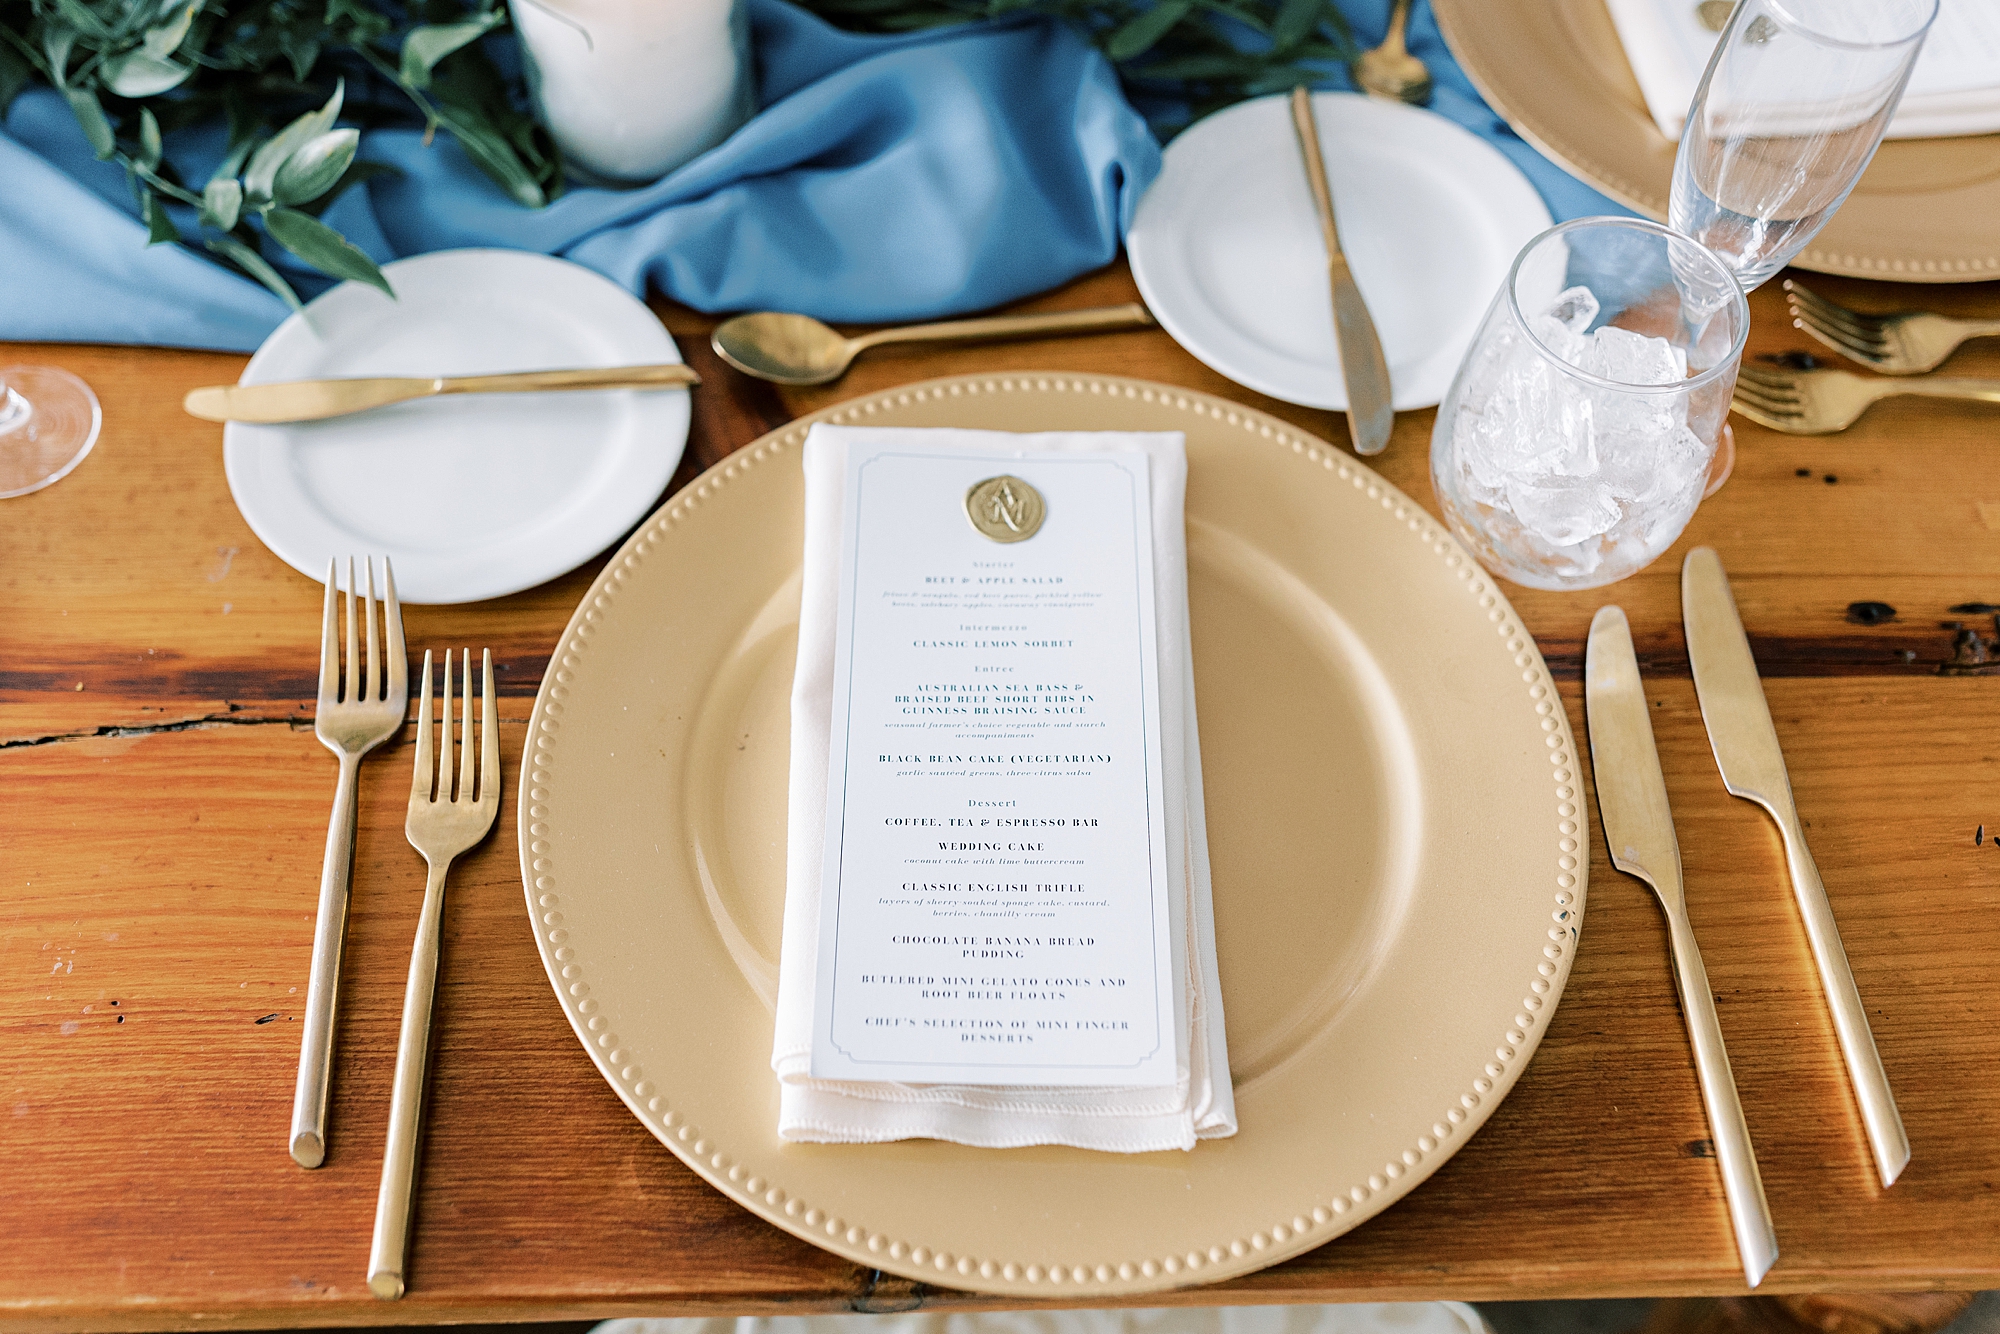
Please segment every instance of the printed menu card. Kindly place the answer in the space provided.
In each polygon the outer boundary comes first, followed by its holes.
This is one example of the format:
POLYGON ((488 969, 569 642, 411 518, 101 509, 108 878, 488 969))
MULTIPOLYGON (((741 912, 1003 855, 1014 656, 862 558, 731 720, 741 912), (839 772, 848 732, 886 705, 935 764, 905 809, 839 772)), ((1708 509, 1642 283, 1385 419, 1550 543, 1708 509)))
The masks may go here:
POLYGON ((880 442, 849 450, 838 589, 813 1076, 823 1078, 1051 1085, 1164 1084, 1174 1079, 1175 1057, 1147 458, 1134 453, 940 455, 880 442))
POLYGON ((807 445, 806 561, 794 696, 786 916, 773 1064, 781 1080, 780 1132, 789 1138, 844 1141, 930 1136, 977 1144, 1068 1143, 1128 1151, 1181 1146, 1234 1130, 1215 966, 1186 622, 1182 444, 1178 435, 1044 434, 814 427, 807 445))

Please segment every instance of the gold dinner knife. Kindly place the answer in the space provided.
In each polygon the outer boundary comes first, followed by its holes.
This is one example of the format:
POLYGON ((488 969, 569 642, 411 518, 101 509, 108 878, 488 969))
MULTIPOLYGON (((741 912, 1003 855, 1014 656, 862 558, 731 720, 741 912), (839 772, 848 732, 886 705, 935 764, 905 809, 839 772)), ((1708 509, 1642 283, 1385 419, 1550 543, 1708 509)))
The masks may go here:
POLYGON ((1722 564, 1713 549, 1702 547, 1690 551, 1683 564, 1682 599, 1687 646, 1700 705, 1717 763, 1728 792, 1761 806, 1778 826, 1795 895, 1882 1183, 1890 1186, 1910 1160, 1911 1150, 1822 883, 1802 833, 1782 753, 1752 654, 1722 564))
POLYGON ((271 424, 331 418, 412 400, 449 394, 627 388, 648 389, 698 386, 700 377, 685 365, 676 364, 540 371, 461 377, 396 377, 309 380, 250 385, 209 386, 191 390, 183 400, 186 413, 208 420, 271 424))
POLYGON ((1347 423, 1356 454, 1367 456, 1378 454, 1387 447, 1393 426, 1391 381, 1377 331, 1352 275, 1341 246, 1310 95, 1302 84, 1291 94, 1291 113, 1319 219, 1328 260, 1336 342, 1347 396, 1347 423))
POLYGON ((1607 845, 1614 867, 1649 884, 1667 917, 1675 982, 1690 1035, 1699 1082, 1747 1285, 1756 1288, 1779 1254, 1775 1232, 1730 1067, 1712 995, 1686 911, 1680 855, 1646 702, 1625 614, 1618 606, 1605 606, 1596 613, 1589 632, 1585 670, 1585 699, 1593 771, 1607 845))

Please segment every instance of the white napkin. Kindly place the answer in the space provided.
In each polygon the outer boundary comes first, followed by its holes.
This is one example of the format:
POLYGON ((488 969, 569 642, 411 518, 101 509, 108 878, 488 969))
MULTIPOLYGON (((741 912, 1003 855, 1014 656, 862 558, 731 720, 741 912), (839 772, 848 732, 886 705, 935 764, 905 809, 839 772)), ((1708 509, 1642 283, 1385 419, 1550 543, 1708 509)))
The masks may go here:
POLYGON ((786 895, 773 1064, 780 1081, 779 1135, 788 1140, 841 1143, 933 1138, 986 1148, 1057 1144, 1123 1153, 1192 1148, 1197 1139, 1234 1135, 1236 1127, 1216 960, 1188 621, 1184 522, 1185 452, 1181 433, 1012 433, 947 429, 873 429, 814 425, 805 444, 806 514, 800 639, 793 691, 786 895), (840 516, 849 445, 888 437, 918 448, 1014 453, 1057 450, 1138 452, 1148 456, 1152 506, 1167 841, 1170 852, 1169 887, 1173 932, 1186 943, 1179 957, 1177 1034, 1186 1057, 1174 1085, 1151 1088, 1015 1087, 849 1082, 810 1078, 834 656, 840 516))
MULTIPOLYGON (((1990 0, 1941 0, 1940 9, 1885 138, 1898 139, 1983 135, 2000 131, 2000 5, 1990 0)), ((1695 0, 1607 0, 1613 22, 1651 114, 1664 134, 1677 140, 1718 36, 1700 24, 1695 0)))

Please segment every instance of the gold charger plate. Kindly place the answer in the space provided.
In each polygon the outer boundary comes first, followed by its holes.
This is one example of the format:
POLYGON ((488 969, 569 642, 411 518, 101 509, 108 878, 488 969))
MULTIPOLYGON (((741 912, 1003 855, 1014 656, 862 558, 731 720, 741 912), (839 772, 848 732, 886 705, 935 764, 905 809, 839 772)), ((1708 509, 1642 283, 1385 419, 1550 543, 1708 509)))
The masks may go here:
POLYGON ((565 631, 538 694, 523 762, 520 837, 527 902, 546 969, 581 1042, 631 1112, 714 1187, 776 1225, 864 1265, 951 1286, 1020 1296, 1093 1297, 1155 1290, 1242 1274, 1322 1244, 1379 1212, 1425 1179, 1485 1120, 1528 1063, 1567 978, 1586 894, 1576 748, 1541 656, 1492 579, 1429 514, 1343 452, 1272 417, 1209 396, 1137 380, 1053 373, 935 380, 849 402, 772 433, 716 466, 657 511, 612 558, 565 631), (842 1146, 781 1143, 770 1053, 784 882, 788 713, 800 591, 803 436, 815 419, 856 425, 1185 431, 1193 636, 1220 963, 1241 1133, 1182 1152, 1127 1156, 1054 1147, 987 1151, 931 1141, 842 1146))
MULTIPOLYGON (((1432 0, 1436 21, 1455 58, 1490 106, 1543 154, 1620 202, 1656 220, 1665 220, 1676 147, 1650 117, 1603 0, 1432 0)), ((1855 190, 1794 265, 1819 272, 1912 282, 1972 282, 2000 278, 2000 134, 1974 137, 1885 141, 1855 190)))

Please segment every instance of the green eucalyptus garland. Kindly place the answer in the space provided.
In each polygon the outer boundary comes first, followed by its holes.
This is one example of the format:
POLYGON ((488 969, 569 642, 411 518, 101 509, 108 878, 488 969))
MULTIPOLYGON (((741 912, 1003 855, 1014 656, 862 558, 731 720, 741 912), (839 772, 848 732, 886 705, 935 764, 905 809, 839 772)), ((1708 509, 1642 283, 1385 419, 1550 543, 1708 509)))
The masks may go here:
POLYGON ((356 159, 360 131, 335 125, 342 113, 365 124, 420 120, 429 134, 443 129, 521 205, 537 208, 562 189, 559 159, 550 141, 476 42, 508 22, 500 0, 419 0, 392 8, 367 0, 0 0, 0 116, 24 88, 42 82, 62 92, 98 159, 120 163, 134 184, 151 243, 197 242, 297 307, 299 296, 259 251, 259 232, 326 275, 389 287, 375 263, 319 217, 348 186, 391 168, 356 159), (179 127, 218 121, 228 126, 223 162, 201 183, 189 181, 165 155, 164 135, 179 127), (385 105, 379 96, 359 106, 348 96, 350 79, 395 97, 401 105, 385 105), (169 202, 196 210, 195 235, 187 236, 168 213, 169 202))
MULTIPOLYGON (((428 133, 449 132, 479 166, 524 207, 539 207, 562 190, 560 159, 547 133, 525 110, 525 99, 478 47, 479 39, 509 24, 500 0, 0 0, 0 118, 21 90, 40 82, 62 92, 98 159, 120 163, 132 180, 151 242, 199 244, 298 307, 298 294, 260 252, 261 233, 321 273, 389 288, 378 267, 319 217, 348 186, 391 168, 357 159, 359 130, 335 126, 342 114, 365 125, 419 118, 428 133), (178 128, 219 120, 228 126, 226 155, 204 182, 191 182, 166 155, 164 135, 178 128), (192 237, 169 215, 169 203, 195 210, 192 237), (348 95, 350 80, 366 85, 372 95, 358 102, 348 95)), ((1103 50, 1158 128, 1168 131, 1225 104, 1312 81, 1356 52, 1350 29, 1332 0, 803 0, 807 7, 839 26, 862 31, 899 32, 1032 13, 1069 22, 1103 50)))
POLYGON ((1028 14, 1060 18, 1084 34, 1111 60, 1128 90, 1163 137, 1224 105, 1324 80, 1328 67, 1344 67, 1359 52, 1350 27, 1334 0, 800 0, 806 7, 839 26, 861 31, 903 32, 962 22, 1028 14))

